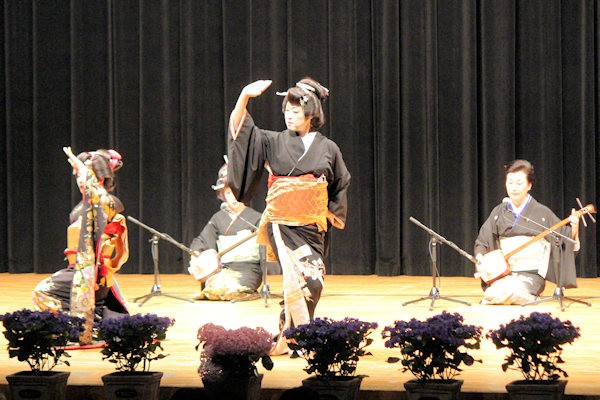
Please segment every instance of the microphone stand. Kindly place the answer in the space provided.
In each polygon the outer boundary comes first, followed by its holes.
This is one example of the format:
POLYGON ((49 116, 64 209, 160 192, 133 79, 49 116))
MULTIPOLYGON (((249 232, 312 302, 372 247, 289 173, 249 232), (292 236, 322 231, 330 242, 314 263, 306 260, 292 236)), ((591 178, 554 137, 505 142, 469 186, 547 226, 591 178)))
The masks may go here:
POLYGON ((238 299, 233 299, 229 302, 233 303, 254 300, 260 298, 264 298, 264 307, 267 308, 268 306, 268 299, 273 297, 278 298, 283 298, 283 296, 278 294, 271 294, 270 290, 270 286, 267 282, 267 267, 266 254, 262 254, 266 252, 264 246, 261 246, 261 254, 260 259, 262 274, 262 283, 261 290, 238 299))
POLYGON ((194 253, 193 251, 177 242, 168 235, 161 233, 128 215, 127 219, 144 228, 153 233, 152 237, 149 241, 151 244, 151 252, 154 264, 154 283, 150 293, 133 299, 133 302, 138 303, 140 307, 150 299, 156 296, 164 296, 168 297, 193 303, 195 301, 192 300, 168 294, 162 292, 159 280, 159 258, 158 245, 161 238, 172 243, 186 251, 194 253))
MULTIPOLYGON (((552 296, 547 297, 523 304, 521 306, 533 305, 555 300, 558 301, 561 311, 565 311, 563 300, 567 300, 589 306, 591 306, 591 303, 570 297, 564 296, 564 287, 562 287, 562 277, 560 265, 560 261, 562 258, 562 249, 560 243, 561 238, 575 244, 575 240, 545 226, 525 216, 520 215, 525 221, 530 222, 540 227, 544 231, 548 231, 553 237, 553 244, 555 248, 555 256, 553 262, 553 267, 556 280, 556 287, 552 296)), ((515 215, 514 211, 509 208, 506 209, 515 215)))
POLYGON ((554 271, 557 278, 557 282, 556 287, 552 295, 548 297, 543 298, 527 303, 522 304, 522 306, 533 305, 555 300, 558 301, 561 311, 564 311, 565 309, 563 302, 564 299, 574 302, 591 306, 591 303, 581 300, 570 297, 564 296, 564 289, 562 286, 560 265, 560 259, 562 254, 562 250, 560 244, 560 240, 558 235, 553 235, 554 239, 554 245, 556 249, 556 255, 553 264, 554 271))
MULTIPOLYGON (((240 298, 229 300, 232 303, 255 300, 263 297, 265 309, 268 307, 268 299, 273 297, 280 298, 284 297, 281 295, 274 295, 270 293, 270 286, 267 282, 267 274, 266 249, 262 246, 260 246, 260 260, 262 275, 262 283, 261 290, 240 298)), ((232 212, 227 205, 227 203, 222 203, 220 208, 230 214, 235 219, 239 219, 246 223, 257 231, 258 227, 240 216, 232 212)))
POLYGON ((440 288, 438 283, 439 279, 437 264, 437 258, 436 247, 438 242, 444 243, 456 250, 462 255, 465 256, 475 263, 474 258, 463 250, 434 231, 424 225, 414 218, 410 216, 410 221, 423 229, 431 235, 430 244, 431 250, 430 254, 432 263, 432 280, 433 285, 428 296, 426 296, 402 303, 402 306, 404 306, 424 300, 431 299, 429 310, 432 311, 436 300, 439 299, 455 302, 470 306, 471 304, 467 302, 443 296, 441 296, 440 288))

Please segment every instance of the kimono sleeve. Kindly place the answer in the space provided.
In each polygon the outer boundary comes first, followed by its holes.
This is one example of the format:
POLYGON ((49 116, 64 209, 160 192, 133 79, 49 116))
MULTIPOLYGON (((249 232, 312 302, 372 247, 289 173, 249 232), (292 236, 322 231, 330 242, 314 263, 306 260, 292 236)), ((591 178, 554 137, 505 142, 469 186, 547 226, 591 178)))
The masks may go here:
MULTIPOLYGON (((554 235, 549 235, 545 237, 551 244, 551 255, 545 279, 558 285, 563 288, 577 288, 577 279, 575 257, 574 244, 570 241, 560 238, 558 240, 558 246, 554 235)), ((553 212, 548 209, 546 211, 546 217, 548 224, 553 226, 561 221, 553 212)), ((571 230, 570 226, 563 226, 559 231, 563 236, 571 238, 571 230)))
POLYGON ((201 232, 192 242, 190 246, 192 250, 201 252, 208 249, 217 249, 216 242, 219 234, 214 215, 205 226, 201 232))
POLYGON ((497 249, 498 229, 496 223, 498 216, 498 207, 496 207, 491 213, 480 229, 474 245, 474 255, 481 254, 485 254, 490 251, 497 249))
POLYGON ((260 182, 263 172, 266 158, 266 138, 263 131, 255 125, 250 113, 246 113, 240 126, 234 131, 230 121, 230 130, 228 134, 228 167, 227 176, 228 184, 238 201, 246 203, 251 200, 257 187, 260 182))
POLYGON ((329 199, 328 204, 328 209, 345 224, 347 215, 348 205, 347 194, 351 179, 351 175, 348 170, 342 156, 340 149, 334 142, 330 142, 331 144, 333 154, 334 154, 332 167, 334 175, 333 180, 329 183, 328 190, 328 195, 329 199))

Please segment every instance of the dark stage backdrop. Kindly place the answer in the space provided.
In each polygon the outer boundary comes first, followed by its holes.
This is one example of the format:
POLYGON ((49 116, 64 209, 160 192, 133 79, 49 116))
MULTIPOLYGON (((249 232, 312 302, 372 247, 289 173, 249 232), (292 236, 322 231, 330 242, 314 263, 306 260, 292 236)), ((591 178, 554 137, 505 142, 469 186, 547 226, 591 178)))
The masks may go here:
MULTIPOLYGON (((284 129, 277 90, 284 90, 305 75, 314 77, 332 90, 326 109, 328 122, 323 131, 339 144, 353 177, 349 197, 350 206, 346 230, 334 232, 328 271, 333 274, 430 275, 429 234, 408 219, 413 217, 470 253, 479 227, 495 204, 505 197, 502 166, 516 157, 532 160, 538 174, 532 194, 564 219, 579 197, 584 204, 598 202, 600 17, 598 0, 478 1, 315 0, 133 1, 104 0, 66 1, 3 0, 2 5, 2 126, 0 186, 0 272, 52 272, 62 266, 69 210, 80 200, 62 146, 71 145, 75 152, 110 147, 123 153, 125 165, 118 173, 118 195, 126 205, 126 213, 187 246, 220 205, 211 189, 226 149, 225 130, 227 118, 243 85, 257 79, 273 79, 273 86, 250 106, 259 127, 284 129)), ((130 223, 131 256, 122 273, 153 273, 149 231, 130 223)), ((583 248, 577 260, 579 277, 598 277, 598 224, 582 228, 583 248)), ((437 246, 442 276, 470 276, 474 265, 449 246, 437 246)), ((163 239, 159 243, 159 268, 162 273, 186 273, 187 254, 163 239)), ((256 209, 264 207, 264 189, 252 203, 256 209)))

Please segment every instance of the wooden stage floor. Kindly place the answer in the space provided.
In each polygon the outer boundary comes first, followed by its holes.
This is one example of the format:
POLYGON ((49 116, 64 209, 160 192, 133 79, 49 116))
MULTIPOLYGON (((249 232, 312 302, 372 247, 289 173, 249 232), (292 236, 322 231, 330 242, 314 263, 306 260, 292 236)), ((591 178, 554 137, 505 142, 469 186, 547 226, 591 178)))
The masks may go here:
MULTIPOLYGON (((591 307, 564 299, 565 310, 561 311, 557 300, 529 306, 484 306, 479 304, 481 292, 478 281, 473 278, 452 277, 442 278, 437 286, 444 297, 435 301, 431 311, 429 299, 403 306, 404 302, 428 296, 434 286, 431 277, 400 276, 392 277, 364 276, 326 276, 326 284, 316 315, 337 318, 348 316, 379 323, 380 328, 373 334, 374 342, 369 348, 374 355, 363 357, 358 365, 358 373, 366 375, 361 387, 361 399, 404 399, 403 384, 413 376, 401 372, 399 364, 386 364, 387 356, 397 356, 397 350, 385 349, 380 333, 382 327, 400 319, 423 318, 445 311, 462 313, 466 322, 483 326, 486 331, 521 315, 536 311, 549 312, 562 319, 568 319, 581 328, 581 337, 563 350, 564 368, 569 374, 566 390, 569 399, 600 399, 600 323, 598 319, 600 308, 600 278, 578 280, 579 288, 566 290, 565 295, 590 302, 591 307), (466 305, 451 300, 472 303, 466 305)), ((165 372, 161 382, 161 400, 168 400, 177 388, 195 388, 203 386, 197 372, 199 354, 195 350, 197 328, 206 322, 213 322, 231 328, 241 326, 262 326, 272 332, 276 331, 280 308, 278 299, 258 299, 245 302, 183 301, 199 290, 199 286, 189 275, 161 275, 159 283, 162 295, 152 297, 143 305, 129 302, 130 313, 152 313, 175 318, 176 324, 169 330, 163 347, 169 356, 152 364, 152 370, 165 372)), ((484 362, 465 369, 459 378, 464 380, 463 399, 507 399, 505 384, 522 377, 515 371, 503 372, 500 367, 505 353, 495 349, 490 341, 484 339, 481 350, 473 354, 484 362)), ((102 360, 98 349, 69 351, 71 367, 61 366, 56 369, 70 372, 68 399, 101 399, 101 375, 114 372, 112 364, 102 360)), ((309 376, 303 371, 306 361, 285 356, 274 357, 274 370, 264 372, 262 399, 276 400, 284 389, 301 385, 301 380, 309 376)), ((47 276, 39 274, 14 274, 0 273, 0 313, 32 307, 31 292, 36 283, 47 276)), ((118 278, 121 289, 128 300, 150 293, 154 283, 153 275, 125 275, 118 278)), ((26 365, 8 357, 5 338, 0 334, 0 393, 7 391, 5 375, 26 369, 26 365)), ((281 275, 268 275, 270 294, 281 294, 281 275)), ((550 284, 543 295, 551 297, 555 288, 550 284)))

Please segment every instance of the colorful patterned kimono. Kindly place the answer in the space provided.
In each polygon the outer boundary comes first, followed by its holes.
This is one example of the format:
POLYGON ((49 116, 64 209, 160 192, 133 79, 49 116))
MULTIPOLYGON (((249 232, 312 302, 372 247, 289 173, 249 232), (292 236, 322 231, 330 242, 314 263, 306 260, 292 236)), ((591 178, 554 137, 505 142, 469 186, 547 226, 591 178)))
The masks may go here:
MULTIPOLYGON (((550 233, 543 239, 525 248, 510 258, 511 274, 494 282, 490 285, 484 285, 484 295, 482 303, 487 304, 520 304, 535 301, 544 289, 544 279, 566 288, 572 288, 577 286, 576 277, 574 245, 570 242, 558 237, 558 248, 555 244, 555 237, 550 233), (555 260, 559 263, 560 282, 555 270, 555 260)), ((496 206, 480 229, 474 248, 475 254, 485 254, 496 249, 500 249, 506 254, 545 230, 542 226, 548 228, 561 221, 550 209, 530 197, 529 202, 518 217, 509 210, 505 204, 496 206)), ((570 238, 571 232, 570 226, 565 226, 558 230, 563 235, 570 238)))
MULTIPOLYGON (((344 228, 347 211, 347 192, 350 182, 350 176, 338 147, 334 142, 317 132, 312 144, 306 150, 300 136, 289 130, 279 132, 264 130, 255 126, 252 118, 247 112, 238 127, 230 126, 228 153, 228 183, 238 200, 245 202, 250 200, 266 167, 270 174, 266 208, 259 229, 259 243, 263 244, 265 239, 277 258, 282 270, 284 287, 284 317, 280 327, 282 331, 293 324, 297 325, 309 322, 312 318, 322 290, 325 270, 324 260, 328 250, 330 227, 344 228)), ((285 341, 281 334, 272 354, 280 354, 286 350, 285 341)))
POLYGON ((83 195, 83 199, 72 211, 70 217, 71 222, 67 235, 68 247, 65 251, 69 264, 68 268, 59 271, 38 284, 33 293, 34 306, 38 309, 44 309, 68 311, 71 315, 85 318, 85 330, 80 339, 80 344, 89 344, 92 340, 91 334, 95 316, 101 317, 113 313, 127 313, 124 302, 113 276, 128 259, 128 239, 126 220, 118 211, 117 207, 122 208, 118 199, 106 191, 99 183, 91 169, 88 169, 84 179, 80 180, 83 195))

